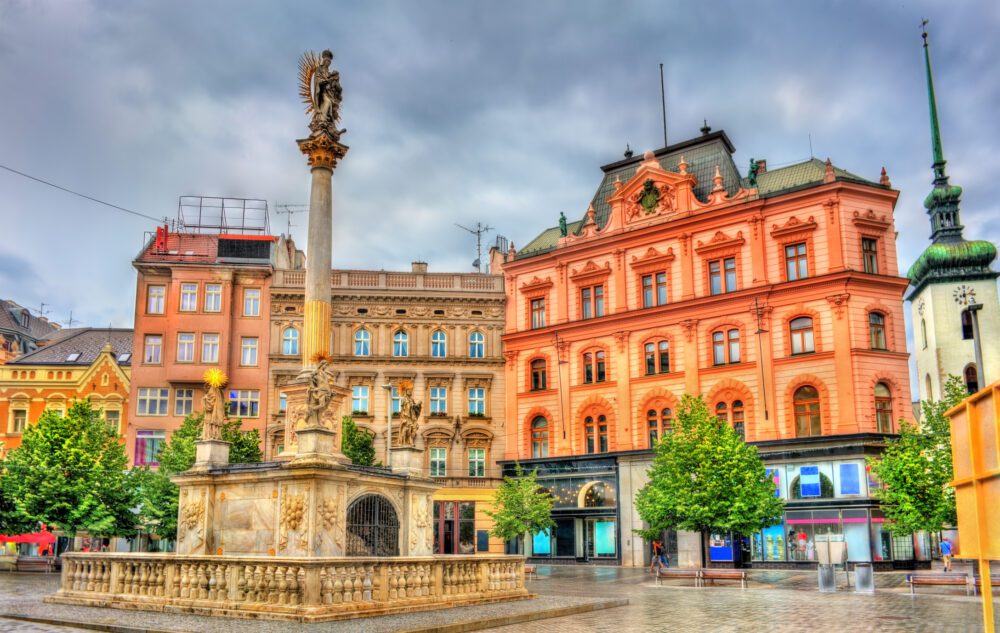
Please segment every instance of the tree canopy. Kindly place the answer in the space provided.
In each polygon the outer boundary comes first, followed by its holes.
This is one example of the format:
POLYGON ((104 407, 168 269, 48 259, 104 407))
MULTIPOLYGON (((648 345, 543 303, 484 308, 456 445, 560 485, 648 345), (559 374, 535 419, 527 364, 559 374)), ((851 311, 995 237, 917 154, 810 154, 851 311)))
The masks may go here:
POLYGON ((649 537, 665 529, 701 531, 725 531, 746 535, 780 521, 783 514, 783 501, 775 495, 776 488, 754 446, 748 445, 734 429, 711 413, 702 398, 684 395, 677 413, 676 422, 672 432, 664 434, 656 447, 654 460, 649 472, 649 482, 637 493, 636 504, 639 515, 650 527, 639 532, 649 537))
POLYGON ((351 459, 353 464, 367 466, 375 466, 375 450, 372 436, 363 430, 358 428, 351 416, 343 416, 342 421, 342 451, 344 455, 351 459))
POLYGON ((494 536, 506 540, 519 539, 526 534, 536 534, 556 526, 551 517, 554 501, 550 493, 542 488, 537 480, 537 469, 525 474, 519 464, 514 477, 506 476, 496 490, 494 500, 495 511, 486 510, 486 514, 494 520, 494 525, 490 533, 494 536))
POLYGON ((959 377, 950 375, 944 386, 944 399, 937 401, 921 401, 922 416, 919 424, 901 420, 899 437, 887 441, 881 457, 868 459, 868 465, 883 486, 872 493, 880 502, 889 526, 896 533, 907 534, 922 530, 937 531, 948 525, 955 525, 957 520, 955 505, 954 489, 947 484, 953 479, 953 464, 949 418, 944 413, 963 401, 968 395, 959 377))
MULTIPOLYGON (((180 427, 174 431, 160 450, 157 458, 159 465, 157 470, 143 469, 137 471, 140 504, 139 523, 146 531, 164 538, 174 538, 177 530, 179 488, 169 480, 171 476, 192 468, 196 458, 196 442, 200 437, 204 417, 200 413, 186 417, 180 427)), ((230 443, 230 463, 249 463, 261 461, 260 436, 256 429, 242 433, 240 420, 230 420, 222 427, 221 439, 230 443)))
POLYGON ((134 483, 128 470, 126 454, 115 429, 107 423, 87 400, 72 403, 65 415, 47 410, 37 422, 25 429, 20 447, 11 451, 3 464, 2 495, 6 510, 1 512, 12 531, 36 530, 39 521, 70 535, 84 530, 94 535, 111 536, 134 533, 135 516, 132 510, 135 505, 134 483))

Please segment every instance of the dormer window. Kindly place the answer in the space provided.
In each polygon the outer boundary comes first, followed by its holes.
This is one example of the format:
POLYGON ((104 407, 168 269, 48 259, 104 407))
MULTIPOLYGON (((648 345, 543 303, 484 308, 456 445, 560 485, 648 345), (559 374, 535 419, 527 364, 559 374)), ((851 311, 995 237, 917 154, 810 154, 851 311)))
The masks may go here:
POLYGON ((77 361, 81 357, 81 353, 77 352, 76 352, 69 354, 66 358, 66 362, 73 362, 77 361))

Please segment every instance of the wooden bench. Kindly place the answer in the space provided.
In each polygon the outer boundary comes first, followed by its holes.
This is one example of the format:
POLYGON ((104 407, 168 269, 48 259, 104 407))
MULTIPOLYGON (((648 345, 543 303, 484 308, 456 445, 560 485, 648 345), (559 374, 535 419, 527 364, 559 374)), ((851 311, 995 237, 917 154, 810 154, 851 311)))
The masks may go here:
POLYGON ((728 569, 716 569, 708 568, 702 570, 702 586, 704 586, 704 581, 727 580, 740 580, 742 590, 747 588, 747 572, 742 570, 728 569))
MULTIPOLYGON (((980 590, 982 585, 982 577, 978 575, 974 577, 973 583, 973 595, 978 595, 978 590, 980 590)), ((1000 576, 996 575, 991 575, 990 580, 990 585, 993 587, 1000 587, 1000 576)))
POLYGON ((525 580, 532 579, 537 580, 537 568, 535 564, 524 564, 524 574, 525 580))
POLYGON ((662 579, 693 578, 695 581, 695 587, 701 587, 701 570, 697 568, 662 568, 658 567, 655 571, 656 576, 655 581, 656 585, 660 585, 662 579))
POLYGON ((973 590, 969 576, 962 574, 939 573, 937 574, 908 574, 906 578, 909 585, 911 594, 915 594, 915 586, 919 585, 932 586, 965 586, 967 596, 973 590))
POLYGON ((20 556, 17 560, 16 566, 18 572, 51 572, 55 570, 55 562, 53 558, 46 557, 26 556, 20 556))

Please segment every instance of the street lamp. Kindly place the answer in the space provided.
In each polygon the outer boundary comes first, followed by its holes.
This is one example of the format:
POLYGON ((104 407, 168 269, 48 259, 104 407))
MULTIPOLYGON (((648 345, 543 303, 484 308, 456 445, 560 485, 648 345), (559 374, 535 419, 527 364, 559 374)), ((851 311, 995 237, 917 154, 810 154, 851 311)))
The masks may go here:
POLYGON ((387 383, 380 386, 385 390, 386 398, 385 397, 386 406, 387 428, 386 444, 386 465, 391 470, 392 466, 391 462, 392 434, 392 422, 391 395, 392 385, 387 383))
POLYGON ((982 389, 985 385, 985 380, 982 353, 981 339, 980 334, 978 317, 978 313, 984 306, 978 303, 972 303, 965 306, 970 314, 973 328, 973 341, 975 362, 976 366, 977 382, 978 389, 982 389))

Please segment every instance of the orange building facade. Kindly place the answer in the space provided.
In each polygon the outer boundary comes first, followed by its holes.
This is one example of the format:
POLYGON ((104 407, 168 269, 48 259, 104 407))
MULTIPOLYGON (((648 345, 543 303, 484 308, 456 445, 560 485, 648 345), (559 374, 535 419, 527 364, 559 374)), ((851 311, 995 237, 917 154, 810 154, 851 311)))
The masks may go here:
MULTIPOLYGON (((669 430, 682 394, 702 394, 711 408, 762 450, 790 510, 788 524, 743 544, 742 559, 781 562, 799 559, 798 540, 785 533, 809 522, 809 541, 835 517, 837 530, 863 517, 841 512, 846 505, 863 507, 866 531, 881 519, 868 492, 863 460, 884 434, 896 432, 898 418, 911 416, 902 299, 906 284, 897 267, 893 210, 898 195, 885 177, 874 183, 816 159, 769 172, 762 160, 743 178, 732 161, 733 146, 724 132, 703 131, 702 137, 602 167, 605 176, 583 220, 544 231, 521 251, 494 255, 506 278, 507 460, 532 463, 551 474, 559 528, 534 543, 542 558, 607 559, 636 566, 648 559, 647 546, 630 531, 641 526, 631 502, 643 482, 656 438, 669 430), (800 475, 810 482, 818 469, 824 493, 816 499, 800 498, 800 475), (809 516, 791 514, 798 503, 809 516)), ((678 563, 697 564, 700 548, 682 537, 672 545, 678 563)), ((739 560, 739 539, 720 534, 712 540, 739 560)), ((853 545, 852 555, 871 549, 882 534, 853 545)))
POLYGON ((156 453, 172 431, 179 427, 187 415, 203 410, 203 375, 210 367, 222 370, 228 377, 227 393, 231 418, 241 418, 244 430, 258 429, 263 437, 266 427, 270 298, 272 236, 248 235, 209 235, 194 233, 170 233, 164 230, 149 241, 133 263, 137 271, 133 376, 129 399, 131 412, 125 441, 132 464, 156 466, 156 453))
POLYGON ((80 328, 59 331, 59 337, 40 348, 0 367, 0 444, 4 453, 19 447, 23 433, 31 424, 35 424, 47 409, 64 414, 74 401, 87 398, 107 421, 122 432, 128 422, 128 399, 131 369, 132 330, 80 328))

